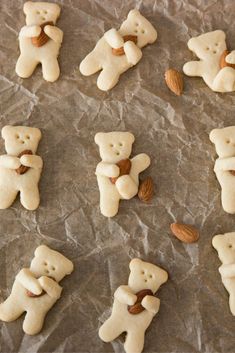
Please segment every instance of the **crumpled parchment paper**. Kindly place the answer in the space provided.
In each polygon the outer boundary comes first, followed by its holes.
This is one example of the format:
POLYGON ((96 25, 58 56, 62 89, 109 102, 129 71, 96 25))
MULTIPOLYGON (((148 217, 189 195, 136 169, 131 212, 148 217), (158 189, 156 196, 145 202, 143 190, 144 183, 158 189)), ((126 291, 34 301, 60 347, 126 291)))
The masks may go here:
MULTIPOLYGON (((235 337, 234 333, 235 321, 229 310, 227 293, 222 285, 218 271, 219 260, 211 245, 212 235, 235 230, 235 217, 225 213, 221 207, 219 185, 213 172, 215 150, 207 135, 213 128, 235 125, 234 115, 235 93, 219 94, 212 92, 200 78, 185 77, 185 88, 183 96, 177 97, 169 91, 164 82, 164 71, 170 67, 180 70, 185 62, 194 57, 187 47, 188 38, 219 28, 226 31, 229 48, 234 50, 234 1, 166 0, 127 1, 117 0, 76 0, 58 1, 63 8, 57 25, 64 31, 64 40, 59 57, 61 77, 54 85, 43 81, 40 66, 31 78, 24 80, 16 76, 14 69, 19 53, 17 37, 20 29, 25 23, 22 1, 0 0, 0 128, 7 124, 35 126, 41 129, 43 135, 38 152, 45 162, 40 184, 41 204, 36 212, 24 210, 18 200, 10 209, 0 211, 0 301, 4 300, 10 293, 15 276, 22 267, 28 266, 37 246, 44 243, 68 256, 74 262, 75 271, 61 282, 64 289, 62 297, 48 314, 42 332, 32 337, 23 334, 21 318, 12 323, 0 323, 0 352, 44 353, 48 352, 85 353, 123 352, 122 337, 111 344, 105 344, 98 338, 98 327, 109 315, 114 291, 119 285, 127 283, 130 258, 137 257, 158 264, 169 272, 169 281, 157 292, 161 302, 160 312, 154 319, 146 334, 144 353, 197 353, 234 353, 235 337), (94 171, 100 159, 94 136, 97 131, 130 130, 136 137, 132 155, 142 152, 151 155, 152 163, 142 176, 152 175, 155 183, 155 196, 150 204, 141 203, 137 198, 121 202, 118 215, 111 219, 104 218, 99 212, 99 193, 94 171), (143 50, 143 57, 139 64, 121 76, 119 84, 107 94, 96 88, 97 75, 82 77, 78 70, 79 64, 107 29, 118 27, 133 7, 138 7, 158 30, 158 41, 143 50), (176 220, 194 225, 200 229, 201 237, 197 244, 184 245, 170 234, 169 225, 176 220)), ((4 144, 1 138, 0 153, 5 154, 4 144)))

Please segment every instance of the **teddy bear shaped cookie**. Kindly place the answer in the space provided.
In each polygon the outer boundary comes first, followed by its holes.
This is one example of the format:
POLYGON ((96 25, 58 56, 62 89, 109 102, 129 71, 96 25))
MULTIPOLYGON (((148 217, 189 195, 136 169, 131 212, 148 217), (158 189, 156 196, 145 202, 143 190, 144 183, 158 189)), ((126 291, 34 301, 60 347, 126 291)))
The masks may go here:
POLYGON ((43 326, 44 320, 47 313, 61 296, 62 288, 59 283, 65 276, 70 274, 73 270, 73 263, 59 252, 55 251, 44 245, 42 245, 36 248, 33 259, 29 268, 23 268, 16 276, 10 296, 0 305, 0 320, 7 322, 13 321, 20 317, 25 311, 26 313, 23 324, 23 329, 26 334, 34 335, 40 332, 43 326))
POLYGON ((55 25, 60 13, 60 8, 56 3, 36 2, 27 1, 24 5, 23 9, 26 16, 26 26, 20 29, 19 37, 20 55, 16 64, 16 74, 22 78, 27 78, 32 75, 37 65, 41 62, 43 77, 46 81, 53 82, 57 80, 60 74, 60 70, 57 58, 59 54, 59 50, 63 39, 63 32, 55 25))
POLYGON ((126 353, 141 353, 144 346, 145 332, 149 326, 154 316, 158 313, 160 306, 160 299, 154 296, 160 286, 167 281, 168 275, 166 271, 155 265, 143 261, 136 258, 130 261, 130 273, 128 283, 128 285, 122 285, 114 292, 114 301, 111 316, 99 329, 99 337, 105 342, 111 342, 124 332, 127 333, 124 346, 126 353))
POLYGON ((191 76, 197 76, 202 77, 205 82, 213 91, 220 92, 230 92, 235 90, 235 72, 234 68, 230 64, 235 64, 235 51, 232 52, 225 57, 225 65, 221 65, 221 58, 226 50, 227 49, 226 44, 225 37, 226 37, 224 32, 220 30, 215 31, 206 33, 201 35, 197 37, 191 38, 188 42, 188 48, 195 53, 200 60, 188 62, 183 66, 183 70, 186 75, 191 76))
POLYGON ((98 184, 100 192, 100 208, 103 215, 107 217, 112 217, 116 215, 118 211, 120 199, 124 200, 128 200, 134 197, 138 193, 139 187, 139 174, 147 168, 150 164, 150 157, 146 154, 142 153, 130 159, 129 159, 132 149, 132 145, 134 141, 134 135, 128 132, 110 132, 106 133, 97 133, 95 136, 95 143, 99 146, 99 150, 102 161, 97 165, 96 172, 98 184))
POLYGON ((221 259, 222 265, 218 268, 222 279, 222 282, 229 294, 229 304, 232 315, 235 315, 235 232, 229 232, 231 233, 220 234, 213 237, 212 243, 213 247, 217 250, 220 261, 221 259))
POLYGON ((88 76, 102 70, 98 77, 97 82, 98 88, 104 91, 110 90, 112 88, 116 85, 119 79, 120 75, 139 62, 142 56, 142 52, 141 49, 148 44, 154 43, 157 38, 157 32, 149 21, 144 17, 140 13, 137 9, 134 9, 129 12, 127 19, 124 21, 119 30, 113 28, 106 32, 102 38, 97 43, 93 51, 90 52, 80 64, 80 71, 83 75, 88 76))
POLYGON ((222 206, 225 212, 232 214, 235 214, 235 126, 231 126, 225 128, 212 130, 210 134, 210 139, 215 145, 216 151, 219 157, 215 162, 214 171, 219 182, 221 187, 221 196, 222 206))
POLYGON ((2 136, 5 141, 5 147, 7 154, 0 156, 0 209, 5 209, 11 206, 19 191, 21 204, 28 210, 34 210, 39 206, 40 200, 38 185, 43 165, 41 157, 36 155, 38 144, 41 138, 41 131, 37 128, 18 126, 5 126, 2 130, 2 136))

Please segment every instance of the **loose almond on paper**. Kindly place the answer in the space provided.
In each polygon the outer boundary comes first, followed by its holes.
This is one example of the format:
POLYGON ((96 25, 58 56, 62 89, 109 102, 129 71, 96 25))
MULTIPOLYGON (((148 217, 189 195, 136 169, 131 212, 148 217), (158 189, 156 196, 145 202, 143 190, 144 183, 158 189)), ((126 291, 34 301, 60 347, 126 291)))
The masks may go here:
POLYGON ((191 225, 176 223, 172 223, 170 227, 173 234, 181 241, 187 243, 192 243, 196 242, 199 238, 199 232, 196 228, 191 225))
POLYGON ((178 71, 174 69, 168 69, 165 73, 165 80, 168 87, 172 92, 179 96, 182 94, 183 90, 183 78, 182 74, 178 71))

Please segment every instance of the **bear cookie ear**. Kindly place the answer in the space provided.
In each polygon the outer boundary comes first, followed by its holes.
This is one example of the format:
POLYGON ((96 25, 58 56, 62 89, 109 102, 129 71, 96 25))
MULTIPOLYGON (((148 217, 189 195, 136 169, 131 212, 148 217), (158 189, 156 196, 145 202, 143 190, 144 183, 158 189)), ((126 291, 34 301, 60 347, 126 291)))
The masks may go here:
POLYGON ((132 9, 134 10, 130 10, 128 14, 127 18, 130 19, 133 17, 140 16, 140 12, 136 9, 132 9))
POLYGON ((209 137, 211 142, 214 143, 215 143, 217 138, 218 138, 220 130, 221 129, 214 129, 210 132, 209 137))
POLYGON ((100 132, 96 134, 95 137, 95 143, 98 145, 100 145, 104 140, 105 133, 100 132))
POLYGON ((2 138, 5 140, 7 137, 9 133, 12 128, 12 126, 8 125, 7 125, 3 127, 1 131, 2 138))
POLYGON ((219 248, 221 244, 221 240, 223 239, 223 234, 219 234, 219 235, 214 236, 212 240, 212 244, 215 249, 218 250, 218 248, 219 248))
POLYGON ((28 1, 24 3, 23 10, 25 15, 29 13, 32 9, 34 5, 35 4, 31 1, 28 1))
POLYGON ((142 260, 138 258, 133 258, 135 259, 132 259, 129 265, 130 270, 132 271, 134 268, 135 267, 141 265, 142 261, 142 260))
POLYGON ((188 42, 188 48, 192 51, 194 51, 195 47, 196 42, 197 44, 197 39, 198 38, 195 37, 191 38, 188 42))

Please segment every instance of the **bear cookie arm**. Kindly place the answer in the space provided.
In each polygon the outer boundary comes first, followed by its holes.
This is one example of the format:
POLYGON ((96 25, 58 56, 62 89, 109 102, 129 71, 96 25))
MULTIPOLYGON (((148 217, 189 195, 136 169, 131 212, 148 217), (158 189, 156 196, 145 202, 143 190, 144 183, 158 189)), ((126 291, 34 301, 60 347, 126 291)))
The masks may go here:
POLYGON ((33 73, 37 65, 41 62, 43 78, 49 82, 54 82, 59 78, 60 72, 58 61, 59 50, 63 39, 63 32, 55 26, 57 20, 60 14, 60 8, 56 3, 36 2, 27 1, 24 5, 24 13, 26 16, 26 25, 20 30, 19 37, 20 56, 19 57, 16 64, 16 72, 19 77, 24 78, 30 77, 33 73))
POLYGON ((22 269, 18 274, 15 279, 11 293, 9 297, 4 302, 0 304, 0 320, 7 322, 13 321, 20 317, 25 312, 26 312, 23 324, 23 329, 26 334, 34 335, 40 332, 43 326, 44 320, 47 313, 61 296, 62 288, 58 283, 67 275, 71 274, 73 270, 73 263, 59 252, 55 251, 44 245, 42 245, 35 249, 34 257, 29 268, 22 269))
POLYGON ((153 318, 159 310, 160 304, 160 300, 154 296, 161 285, 167 281, 168 275, 166 271, 155 265, 143 261, 139 259, 133 259, 130 263, 130 273, 128 283, 128 285, 119 286, 114 295, 114 301, 111 315, 101 326, 99 330, 99 336, 103 342, 110 342, 114 340, 124 332, 126 332, 124 347, 126 353, 141 353, 144 347, 145 333, 153 318))
POLYGON ((16 198, 18 193, 20 193, 20 200, 22 205, 29 210, 35 210, 39 206, 40 200, 38 185, 42 171, 43 163, 41 157, 36 155, 37 148, 41 137, 41 133, 39 129, 30 127, 20 126, 5 126, 2 130, 2 137, 5 142, 5 147, 7 154, 0 156, 0 209, 5 209, 11 206, 16 198))
POLYGON ((142 56, 142 48, 148 44, 151 44, 155 42, 157 38, 157 32, 150 22, 140 14, 140 12, 136 9, 130 11, 126 19, 122 24, 119 30, 113 28, 107 31, 97 43, 94 49, 84 58, 79 68, 82 75, 89 76, 101 70, 97 80, 97 85, 100 90, 107 91, 114 87, 118 83, 120 75, 139 62, 142 56))
POLYGON ((107 133, 97 133, 95 136, 95 141, 99 148, 100 156, 102 160, 96 167, 96 173, 98 185, 100 193, 100 209, 102 214, 106 217, 114 217, 118 212, 120 200, 128 200, 137 195, 139 187, 139 174, 150 166, 150 157, 146 154, 142 153, 130 159, 129 159, 132 149, 132 145, 134 141, 134 135, 128 132, 109 132, 107 133), (124 167, 125 171, 122 170, 124 167))

